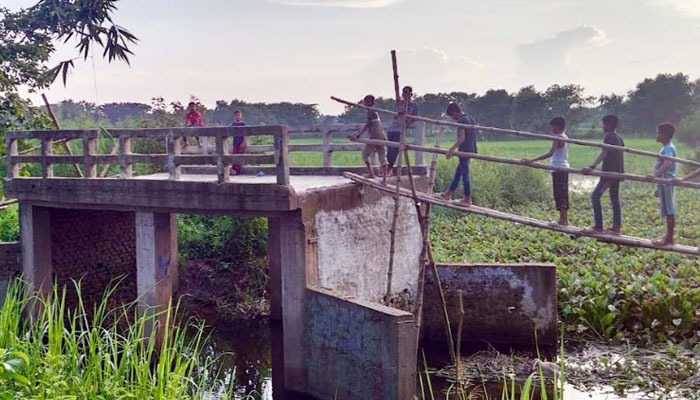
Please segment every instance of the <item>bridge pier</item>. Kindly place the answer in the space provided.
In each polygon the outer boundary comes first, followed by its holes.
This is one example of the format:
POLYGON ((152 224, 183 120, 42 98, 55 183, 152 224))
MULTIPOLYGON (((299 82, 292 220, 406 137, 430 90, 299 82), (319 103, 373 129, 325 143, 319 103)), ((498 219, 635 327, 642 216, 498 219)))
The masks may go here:
POLYGON ((33 293, 38 293, 43 296, 48 296, 52 289, 53 277, 51 227, 51 214, 49 208, 20 203, 20 233, 22 249, 22 269, 24 278, 28 285, 29 290, 33 293))
MULTIPOLYGON (((170 213, 136 212, 135 217, 137 299, 141 312, 160 312, 166 309, 171 301, 177 275, 177 229, 176 214, 170 213)), ((165 316, 163 313, 158 319, 162 324, 165 320, 165 316)))

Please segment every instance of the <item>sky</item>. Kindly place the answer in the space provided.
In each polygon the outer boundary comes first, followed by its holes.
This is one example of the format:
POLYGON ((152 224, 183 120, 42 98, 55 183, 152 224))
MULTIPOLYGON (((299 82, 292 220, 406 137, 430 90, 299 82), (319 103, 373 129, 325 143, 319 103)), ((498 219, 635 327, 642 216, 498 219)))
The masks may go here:
MULTIPOLYGON (((187 102, 192 94, 206 105, 212 108, 217 100, 286 101, 318 104, 323 114, 338 114, 344 108, 328 98, 332 95, 356 101, 369 92, 378 96, 394 96, 390 52, 396 48, 401 85, 412 84, 415 94, 458 91, 482 93, 489 89, 515 90, 530 84, 543 91, 550 85, 574 83, 584 86, 588 95, 626 93, 642 80, 660 73, 685 73, 693 79, 700 78, 700 0, 295 0, 120 0, 114 20, 140 38, 129 65, 104 61, 96 50, 94 60, 78 61, 65 88, 59 78, 46 93, 52 103, 68 98, 93 102, 134 101, 149 103, 156 95, 171 101, 187 102)), ((59 47, 52 62, 74 57, 78 53, 70 42, 59 47)), ((3 6, 13 9, 31 6, 37 0, 2 0, 3 6)), ((30 94, 37 104, 39 94, 30 94)))

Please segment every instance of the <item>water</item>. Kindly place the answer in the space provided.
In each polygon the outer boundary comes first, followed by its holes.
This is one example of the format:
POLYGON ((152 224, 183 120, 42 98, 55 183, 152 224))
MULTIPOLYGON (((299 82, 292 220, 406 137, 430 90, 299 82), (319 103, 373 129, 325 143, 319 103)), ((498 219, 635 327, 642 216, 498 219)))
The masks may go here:
MULTIPOLYGON (((254 319, 223 323, 213 329, 209 344, 206 349, 206 354, 217 359, 216 368, 221 370, 222 376, 227 383, 233 379, 237 399, 252 399, 272 400, 272 351, 271 347, 272 337, 272 329, 267 319, 254 319)), ((563 400, 616 400, 634 398, 645 398, 641 395, 627 394, 624 398, 614 394, 612 388, 605 387, 591 391, 581 391, 572 386, 566 384, 563 400)), ((449 386, 447 382, 436 377, 430 379, 436 391, 436 398, 445 398, 444 394, 438 395, 440 391, 446 391, 449 386)), ((500 391, 502 384, 497 382, 490 391, 490 398, 501 399, 500 391)), ((217 393, 212 393, 211 399, 214 400, 220 397, 217 393)))

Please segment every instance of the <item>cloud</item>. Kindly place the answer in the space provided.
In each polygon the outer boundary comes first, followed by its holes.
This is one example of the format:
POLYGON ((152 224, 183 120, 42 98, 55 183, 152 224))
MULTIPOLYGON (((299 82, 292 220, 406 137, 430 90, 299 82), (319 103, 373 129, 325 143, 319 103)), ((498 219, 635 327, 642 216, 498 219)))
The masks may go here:
POLYGON ((651 0, 652 5, 658 6, 662 8, 671 8, 685 15, 695 17, 700 17, 700 3, 696 0, 651 0))
POLYGON ((378 8, 389 7, 404 0, 268 0, 272 2, 285 5, 312 7, 328 7, 351 8, 378 8))
MULTIPOLYGON (((450 54, 444 50, 430 47, 424 48, 397 50, 397 59, 401 85, 409 84, 413 86, 416 93, 461 91, 478 92, 486 90, 485 82, 503 75, 502 69, 498 66, 487 66, 472 58, 459 55, 450 54)), ((365 91, 385 96, 393 96, 392 66, 390 58, 387 54, 380 57, 372 57, 366 68, 359 72, 360 76, 358 94, 363 94, 365 91)))
POLYGON ((610 42, 604 32, 594 26, 585 25, 569 30, 561 31, 553 37, 519 45, 514 49, 517 57, 518 70, 521 80, 535 83, 537 85, 547 85, 557 82, 572 81, 572 66, 571 57, 573 52, 583 50, 587 48, 602 46, 610 42))

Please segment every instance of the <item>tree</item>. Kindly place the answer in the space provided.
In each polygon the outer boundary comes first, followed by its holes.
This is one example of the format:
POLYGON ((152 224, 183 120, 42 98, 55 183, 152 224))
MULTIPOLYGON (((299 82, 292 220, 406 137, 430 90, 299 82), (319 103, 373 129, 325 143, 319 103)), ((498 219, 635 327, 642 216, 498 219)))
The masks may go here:
POLYGON ((477 97, 471 100, 467 106, 469 111, 475 118, 480 125, 503 128, 510 128, 510 117, 513 104, 513 98, 506 90, 500 89, 498 90, 489 90, 482 96, 477 97))
POLYGON ((548 121, 546 117, 547 102, 546 97, 532 86, 528 86, 520 89, 515 95, 513 101, 513 110, 511 116, 511 125, 514 129, 538 132, 546 131, 548 121))
POLYGON ((630 92, 624 106, 626 112, 627 126, 640 133, 653 133, 658 124, 665 121, 677 123, 685 116, 689 115, 696 104, 694 96, 698 87, 690 81, 688 76, 679 73, 674 75, 670 74, 660 74, 652 79, 648 78, 637 85, 636 89, 630 92))
POLYGON ((146 117, 151 108, 149 105, 141 103, 127 102, 122 102, 116 103, 107 103, 99 106, 99 110, 112 124, 130 119, 138 119, 146 117))
POLYGON ((561 86, 556 84, 549 87, 544 93, 546 104, 546 111, 547 115, 543 116, 546 120, 557 116, 561 116, 565 118, 568 126, 574 126, 579 122, 584 114, 584 108, 589 104, 593 102, 594 97, 589 97, 584 95, 584 88, 579 85, 570 84, 561 86))

